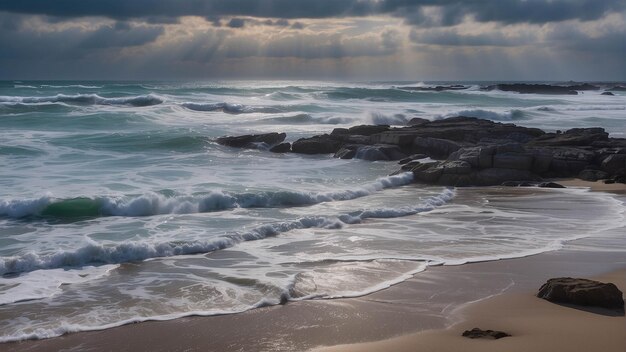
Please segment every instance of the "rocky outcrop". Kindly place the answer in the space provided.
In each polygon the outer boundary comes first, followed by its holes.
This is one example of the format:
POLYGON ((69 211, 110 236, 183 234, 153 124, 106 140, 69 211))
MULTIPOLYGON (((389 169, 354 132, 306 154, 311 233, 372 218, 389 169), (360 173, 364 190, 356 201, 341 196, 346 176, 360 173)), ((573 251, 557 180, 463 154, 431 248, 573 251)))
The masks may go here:
POLYGON ((590 146, 597 142, 608 141, 608 135, 603 128, 576 128, 565 131, 565 133, 549 133, 539 137, 530 142, 529 144, 540 146, 544 145, 553 146, 590 146))
POLYGON ((547 133, 537 129, 467 117, 454 117, 432 121, 416 118, 406 127, 392 127, 385 125, 362 125, 349 128, 335 128, 332 133, 296 140, 290 147, 288 143, 277 144, 284 140, 284 134, 251 135, 236 137, 223 137, 218 140, 221 144, 242 147, 253 147, 259 143, 275 145, 269 150, 276 152, 289 152, 305 154, 334 154, 336 158, 349 159, 356 158, 373 161, 384 161, 401 160, 401 170, 414 172, 416 182, 455 186, 482 186, 499 185, 505 182, 531 182, 537 186, 543 178, 566 177, 578 177, 588 180, 604 180, 608 182, 623 182, 626 178, 626 139, 611 138, 603 128, 576 128, 556 133, 547 133), (427 156, 434 162, 419 162, 427 156))
POLYGON ((378 133, 384 132, 389 130, 391 126, 385 125, 361 125, 357 126, 351 127, 347 129, 345 128, 336 128, 331 132, 331 136, 355 135, 368 136, 378 133))
POLYGON ((392 145, 379 145, 347 145, 343 146, 335 153, 334 157, 344 159, 351 159, 353 158, 371 161, 397 161, 406 158, 407 156, 398 146, 392 145))
POLYGON ((556 94, 577 95, 579 91, 596 90, 600 88, 586 83, 582 84, 566 85, 533 84, 516 83, 518 84, 500 84, 481 87, 484 90, 493 90, 510 91, 525 94, 556 94))
POLYGON ((601 93, 601 95, 612 96, 616 95, 615 94, 609 91, 604 91, 606 92, 601 93))
POLYGON ((573 278, 565 277, 567 278, 556 278, 550 279, 542 286, 536 296, 552 302, 554 302, 584 306, 593 306, 614 309, 624 309, 624 303, 623 294, 613 283, 604 283, 587 279, 573 278))
POLYGON ((500 331, 488 330, 483 330, 479 328, 472 328, 474 329, 464 331, 462 334, 463 337, 467 337, 473 339, 479 338, 492 339, 498 339, 511 336, 511 335, 505 332, 500 331))
POLYGON ((292 143, 291 151, 295 153, 306 154, 327 154, 336 153, 341 147, 343 143, 327 134, 324 135, 311 137, 312 138, 305 138, 299 139, 292 143))
POLYGON ((286 137, 286 133, 277 133, 273 133, 259 134, 253 135, 231 136, 220 137, 216 140, 218 144, 231 147, 244 148, 257 148, 259 144, 263 143, 267 146, 272 146, 280 143, 284 141, 286 137))
POLYGON ((270 148, 270 152, 277 153, 285 153, 291 151, 291 143, 280 143, 270 148))
POLYGON ((450 85, 446 86, 438 85, 436 86, 420 86, 414 87, 408 86, 398 87, 398 88, 403 90, 418 91, 436 91, 436 92, 453 90, 464 90, 469 88, 469 86, 459 85, 450 85))

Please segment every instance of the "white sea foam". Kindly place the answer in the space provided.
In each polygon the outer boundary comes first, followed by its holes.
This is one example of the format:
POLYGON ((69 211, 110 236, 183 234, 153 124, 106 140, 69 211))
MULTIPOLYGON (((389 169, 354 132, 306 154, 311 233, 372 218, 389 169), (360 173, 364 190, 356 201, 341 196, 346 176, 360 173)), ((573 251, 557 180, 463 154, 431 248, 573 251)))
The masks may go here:
POLYGON ((462 110, 453 112, 438 116, 438 118, 444 118, 460 116, 471 117, 496 121, 510 121, 521 120, 525 118, 525 114, 523 110, 514 109, 509 111, 501 112, 479 109, 473 109, 469 110, 462 110))
POLYGON ((284 111, 278 107, 267 107, 247 106, 242 104, 228 103, 224 102, 216 103, 198 103, 188 102, 180 104, 180 105, 190 110, 196 111, 207 112, 211 112, 218 111, 230 114, 237 114, 260 113, 279 113, 284 111))
POLYGON ((25 272, 17 277, 2 278, 1 284, 10 288, 0 290, 0 305, 39 299, 50 297, 61 292, 61 286, 83 282, 91 280, 105 276, 112 270, 118 266, 114 265, 103 265, 96 267, 83 267, 80 269, 73 269, 67 270, 61 269, 39 270, 29 272, 25 272))
POLYGON ((5 103, 13 104, 17 103, 28 104, 53 103, 64 103, 74 105, 125 105, 139 107, 157 105, 163 103, 163 99, 153 94, 126 97, 108 98, 102 97, 96 94, 78 94, 72 95, 58 94, 54 96, 35 96, 31 97, 15 96, 0 96, 0 104, 5 103))
POLYGON ((399 208, 385 208, 360 211, 335 217, 317 216, 303 217, 295 220, 264 224, 243 232, 227 233, 220 237, 208 240, 155 242, 139 241, 110 244, 102 244, 86 238, 86 244, 75 250, 59 251, 45 254, 41 253, 29 252, 22 255, 0 258, 0 274, 27 272, 42 269, 48 269, 68 267, 79 267, 90 264, 117 264, 132 261, 139 261, 154 258, 203 253, 209 252, 230 247, 241 242, 258 240, 297 229, 320 228, 337 229, 349 224, 357 224, 367 219, 401 217, 429 211, 450 201, 454 196, 455 192, 450 189, 445 189, 439 195, 430 197, 418 205, 399 208))
POLYGON ((146 216, 168 214, 177 214, 200 213, 237 208, 256 208, 312 205, 324 202, 341 201, 349 200, 367 196, 384 189, 402 186, 411 183, 414 177, 411 172, 379 178, 373 182, 351 189, 339 191, 319 192, 271 191, 252 193, 231 193, 219 191, 215 191, 202 195, 189 195, 169 197, 156 193, 148 193, 140 196, 124 197, 101 197, 89 198, 57 199, 49 195, 36 199, 14 200, 0 200, 0 216, 12 218, 23 218, 29 216, 71 217, 92 216, 146 216), (80 203, 81 208, 95 209, 95 211, 72 213, 75 203, 80 203))
POLYGON ((379 112, 370 112, 368 116, 368 122, 377 125, 404 125, 408 122, 408 118, 402 114, 386 115, 379 112))
POLYGON ((41 85, 41 87, 48 88, 73 88, 92 89, 99 89, 103 88, 102 86, 88 85, 75 84, 65 85, 49 85, 43 84, 45 85, 41 85))

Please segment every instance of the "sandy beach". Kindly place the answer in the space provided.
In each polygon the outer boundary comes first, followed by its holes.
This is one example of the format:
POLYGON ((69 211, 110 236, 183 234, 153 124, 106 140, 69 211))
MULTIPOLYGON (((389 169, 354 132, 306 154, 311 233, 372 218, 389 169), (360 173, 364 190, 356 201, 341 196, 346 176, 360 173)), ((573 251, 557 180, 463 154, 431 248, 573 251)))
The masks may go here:
MULTIPOLYGON (((623 313, 600 309, 582 309, 572 306, 559 305, 537 298, 530 292, 503 294, 465 307, 460 311, 463 321, 446 329, 426 331, 414 334, 372 343, 347 345, 316 349, 317 352, 388 351, 568 351, 624 351, 626 347, 626 337, 623 332, 626 327, 626 320, 623 313), (469 339, 461 336, 462 332, 476 327, 495 329, 507 332, 513 336, 496 340, 484 339, 469 339)), ((626 270, 621 270, 594 277, 598 280, 615 283, 623 292, 626 287, 626 270)))
MULTIPOLYGON (((626 323, 623 314, 602 310, 583 310, 547 302, 534 296, 539 287, 549 278, 567 276, 591 278, 615 283, 622 291, 626 291, 626 251, 623 246, 624 240, 614 235, 603 238, 589 238, 570 242, 561 250, 515 259, 483 262, 454 266, 434 266, 391 288, 358 298, 327 300, 314 300, 290 302, 284 305, 256 309, 239 314, 221 316, 184 318, 170 321, 133 324, 101 331, 76 333, 50 339, 6 344, 2 346, 5 351, 49 351, 70 350, 93 351, 245 351, 378 351, 382 350, 405 351, 552 351, 556 350, 583 351, 593 350, 622 351, 626 348, 626 337, 623 333, 626 323), (475 327, 505 331, 514 336, 498 340, 471 340, 460 336, 463 331, 475 327)), ((574 180, 563 182, 569 186, 596 188, 597 184, 574 180)), ((620 193, 624 187, 620 185, 611 190, 620 193)))

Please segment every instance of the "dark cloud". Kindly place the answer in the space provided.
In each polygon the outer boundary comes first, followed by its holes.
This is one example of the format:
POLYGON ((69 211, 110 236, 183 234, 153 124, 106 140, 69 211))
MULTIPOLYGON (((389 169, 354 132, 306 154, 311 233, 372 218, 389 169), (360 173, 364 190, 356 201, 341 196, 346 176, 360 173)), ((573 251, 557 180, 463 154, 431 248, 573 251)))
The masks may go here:
POLYGON ((445 26, 460 23, 466 16, 470 16, 481 22, 522 23, 546 23, 576 19, 584 21, 597 19, 612 11, 623 11, 626 7, 626 1, 622 0, 422 0, 230 0, 90 0, 0 0, 0 11, 63 17, 99 16, 117 19, 132 18, 143 18, 154 22, 182 16, 222 17, 227 16, 248 16, 252 17, 292 19, 299 18, 321 18, 386 14, 406 18, 407 22, 414 25, 428 25, 433 23, 433 18, 425 14, 423 10, 426 6, 439 8, 441 15, 436 19, 437 24, 445 26))
POLYGON ((239 18, 232 18, 227 24, 228 27, 233 28, 243 28, 245 25, 245 19, 239 18))
POLYGON ((163 33, 163 28, 154 26, 148 27, 139 26, 132 28, 129 24, 122 22, 117 22, 114 27, 103 26, 97 30, 87 34, 85 39, 83 39, 77 47, 87 49, 92 49, 116 47, 122 47, 139 46, 153 42, 163 33))
MULTIPOLYGON (((285 27, 290 27, 294 29, 303 29, 304 25, 299 22, 295 22, 292 26, 289 20, 285 19, 278 19, 274 20, 270 19, 261 20, 254 18, 240 18, 236 17, 230 19, 226 24, 227 27, 234 28, 242 28, 246 26, 262 26, 285 27)), ((221 26, 221 21, 217 21, 216 27, 221 26)))
POLYGON ((112 18, 140 18, 156 16, 174 17, 185 16, 200 16, 204 17, 219 16, 242 16, 284 18, 322 18, 349 15, 365 15, 372 12, 375 6, 371 1, 353 0, 228 0, 111 0, 106 1, 96 0, 57 0, 53 1, 45 0, 0 0, 0 11, 67 17, 100 16, 112 18))
POLYGON ((118 22, 114 26, 103 25, 90 30, 75 27, 52 31, 40 31, 32 28, 7 30, 0 31, 0 58, 5 59, 36 60, 42 61, 81 57, 92 54, 93 50, 139 46, 154 42, 163 32, 163 28, 156 26, 131 26, 127 23, 118 22))
POLYGON ((405 17, 407 22, 415 25, 432 24, 433 19, 422 12, 423 8, 428 6, 438 8, 441 14, 437 21, 439 25, 452 25, 460 23, 468 15, 480 22, 497 22, 509 24, 520 23, 533 23, 537 24, 577 19, 577 20, 588 21, 598 19, 613 11, 623 11, 626 7, 626 2, 622 0, 477 0, 386 0, 380 5, 379 12, 391 13, 399 17, 405 17))

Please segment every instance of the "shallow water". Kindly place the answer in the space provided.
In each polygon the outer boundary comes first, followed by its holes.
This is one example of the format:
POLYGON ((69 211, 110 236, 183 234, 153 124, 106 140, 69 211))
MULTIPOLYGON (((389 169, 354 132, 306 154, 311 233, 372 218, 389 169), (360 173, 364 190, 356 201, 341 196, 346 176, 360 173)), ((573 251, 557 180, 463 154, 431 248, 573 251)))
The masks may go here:
POLYGON ((260 150, 239 150, 216 145, 217 136, 279 131, 288 133, 288 141, 342 127, 366 123, 402 124, 414 117, 433 119, 461 114, 553 130, 590 126, 603 126, 614 136, 625 136, 626 95, 601 96, 599 92, 586 92, 578 96, 546 96, 480 91, 476 85, 464 92, 413 92, 396 88, 408 83, 252 82, 166 83, 142 82, 0 82, 0 275, 0 341, 57 336, 66 332, 100 329, 135 321, 238 312, 287 300, 359 296, 401 281, 431 265, 515 257, 559 248, 565 240, 599 235, 624 225, 624 204, 610 195, 577 190, 453 189, 412 185, 410 174, 387 177, 399 167, 394 163, 334 159, 328 156, 279 155, 260 150))

